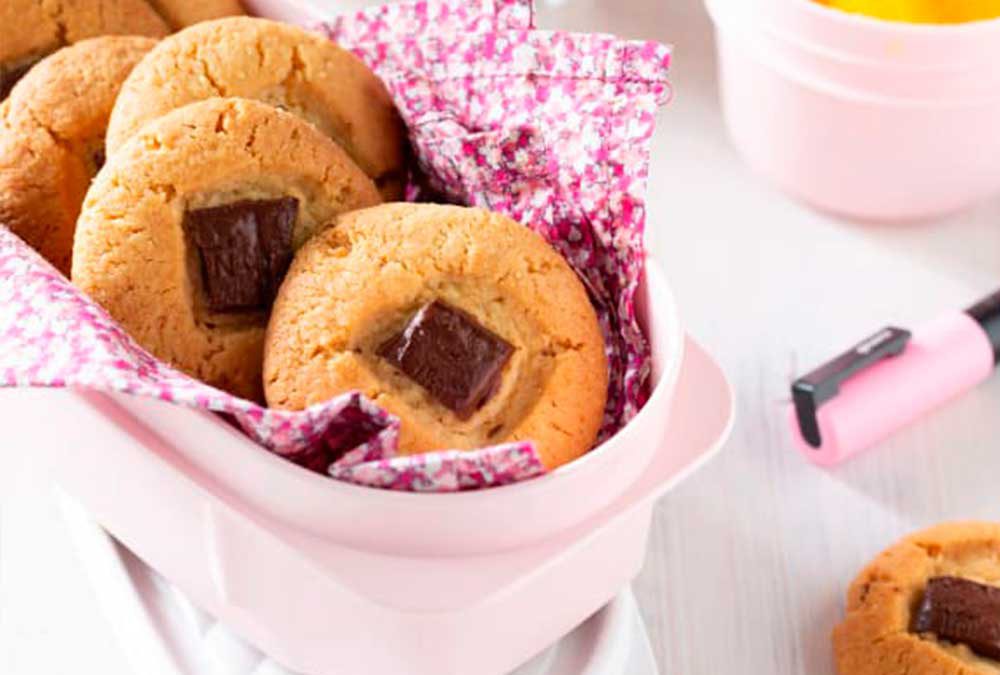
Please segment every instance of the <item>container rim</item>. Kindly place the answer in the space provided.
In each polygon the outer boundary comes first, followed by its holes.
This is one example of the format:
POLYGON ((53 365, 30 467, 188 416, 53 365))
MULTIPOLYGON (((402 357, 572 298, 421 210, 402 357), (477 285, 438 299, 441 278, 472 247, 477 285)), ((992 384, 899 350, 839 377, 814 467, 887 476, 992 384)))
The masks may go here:
POLYGON ((756 27, 773 39, 779 40, 824 59, 906 73, 938 73, 961 70, 995 63, 1000 52, 1000 18, 953 24, 923 24, 881 19, 829 7, 812 0, 763 0, 756 3, 747 3, 740 0, 705 0, 705 5, 715 25, 749 33, 748 28, 756 27))
POLYGON ((940 34, 948 32, 962 34, 995 29, 1000 28, 1000 17, 981 19, 956 23, 923 23, 891 20, 843 10, 831 7, 812 0, 787 0, 805 5, 804 11, 812 12, 819 16, 825 15, 833 20, 847 24, 863 25, 869 27, 876 26, 880 28, 918 35, 940 34))
POLYGON ((746 42, 758 58, 801 84, 834 96, 877 105, 944 108, 959 105, 982 105, 1000 99, 1000 73, 993 67, 1000 54, 1000 18, 965 24, 914 24, 878 19, 827 7, 811 0, 763 0, 760 11, 753 11, 737 0, 705 0, 706 9, 717 29, 746 42), (888 90, 878 84, 893 81, 888 90))

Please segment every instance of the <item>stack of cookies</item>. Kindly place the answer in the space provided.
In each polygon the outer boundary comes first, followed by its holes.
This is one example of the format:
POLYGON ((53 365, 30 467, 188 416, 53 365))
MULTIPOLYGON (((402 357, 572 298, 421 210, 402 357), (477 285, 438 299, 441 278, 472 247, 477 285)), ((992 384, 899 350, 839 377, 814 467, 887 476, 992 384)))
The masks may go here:
POLYGON ((105 158, 104 138, 109 118, 123 82, 140 59, 165 35, 201 21, 243 14, 238 0, 63 0, 58 3, 35 0, 4 0, 0 5, 0 220, 67 275, 69 271, 74 226, 86 191, 105 158))
MULTIPOLYGON (((401 453, 473 448, 516 440, 533 440, 551 469, 584 454, 593 444, 602 419, 608 383, 604 343, 594 309, 574 270, 538 234, 499 214, 453 206, 401 203, 407 168, 406 131, 382 82, 358 58, 319 35, 277 22, 238 16, 202 22, 155 41, 171 27, 239 9, 230 4, 105 1, 104 17, 146 17, 132 30, 154 37, 108 36, 82 40, 32 64, 52 46, 43 40, 2 55, 4 78, 30 64, 0 109, 0 219, 102 306, 151 354, 222 390, 281 409, 300 410, 350 391, 360 391, 401 419, 401 453)), ((65 42, 84 33, 59 32, 65 42)), ((119 24, 94 29, 120 33, 119 24)))

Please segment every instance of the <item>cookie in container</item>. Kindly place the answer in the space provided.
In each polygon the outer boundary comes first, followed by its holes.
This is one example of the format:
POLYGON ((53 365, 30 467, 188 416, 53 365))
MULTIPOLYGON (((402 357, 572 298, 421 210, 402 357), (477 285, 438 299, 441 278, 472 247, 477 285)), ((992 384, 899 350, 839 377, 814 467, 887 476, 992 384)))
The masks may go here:
MULTIPOLYGON (((4 306, 34 310, 44 322, 17 327, 2 313, 5 351, 0 356, 5 383, 76 387, 63 395, 61 412, 76 434, 78 451, 65 457, 63 425, 33 429, 39 446, 62 483, 114 534, 197 602, 282 663, 301 672, 506 673, 614 597, 642 564, 653 501, 716 450, 728 430, 732 407, 726 380, 703 351, 685 338, 666 279, 657 263, 643 255, 644 186, 654 114, 668 96, 668 47, 613 38, 532 30, 530 6, 522 2, 466 4, 423 2, 388 6, 327 21, 324 32, 354 51, 380 76, 401 113, 427 184, 447 199, 504 213, 543 236, 573 266, 593 303, 606 347, 610 385, 597 448, 548 473, 529 442, 408 456, 393 453, 398 424, 360 396, 347 395, 300 412, 273 410, 213 389, 165 366, 131 343, 118 324, 73 290, 7 232, 0 232, 0 275, 4 306), (114 467, 118 481, 104 481, 93 466, 114 467), (287 459, 325 470, 326 476, 287 459)), ((22 420, 30 426, 44 408, 28 406, 22 420)), ((272 4, 274 14, 293 14, 285 3, 272 4)))
POLYGON ((76 223, 86 193, 94 177, 105 162, 105 134, 110 114, 122 84, 134 66, 156 43, 154 39, 134 36, 104 36, 85 40, 60 50, 40 62, 20 80, 10 96, 0 106, 0 221, 39 252, 65 275, 69 274, 76 223))

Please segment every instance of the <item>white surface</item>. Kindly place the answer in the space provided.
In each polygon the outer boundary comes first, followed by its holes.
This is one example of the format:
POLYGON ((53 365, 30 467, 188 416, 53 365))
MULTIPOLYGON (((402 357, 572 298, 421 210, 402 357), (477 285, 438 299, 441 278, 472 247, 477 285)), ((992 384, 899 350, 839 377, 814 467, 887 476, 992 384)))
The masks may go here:
MULTIPOLYGON (((107 675, 133 675, 118 642, 100 612, 98 601, 85 570, 79 563, 69 526, 63 521, 53 490, 37 480, 25 462, 12 462, 8 456, 0 465, 0 488, 3 499, 0 515, 0 673, 7 675, 69 675, 73 673, 100 673, 107 675)), ((149 672, 141 675, 162 675, 149 672)))
POLYGON ((580 1, 554 12, 542 12, 542 25, 611 30, 625 35, 674 41, 675 101, 661 118, 651 188, 651 212, 666 214, 651 224, 650 238, 673 282, 687 328, 724 366, 738 393, 735 435, 718 459, 659 503, 648 561, 635 587, 663 673, 690 675, 831 675, 834 670, 828 633, 841 616, 846 585, 866 561, 903 533, 944 519, 1000 518, 997 487, 1000 459, 1000 377, 850 464, 831 471, 814 468, 791 450, 782 410, 792 376, 817 364, 888 322, 913 325, 943 310, 963 307, 1000 284, 1000 200, 948 220, 903 227, 883 227, 838 221, 810 211, 786 199, 747 170, 728 144, 717 104, 712 33, 699 0, 634 1, 628 11, 615 1, 580 1))
MULTIPOLYGON (((656 140, 651 192, 652 212, 664 215, 650 225, 650 241, 671 275, 688 329, 723 363, 738 392, 739 408, 736 431, 724 454, 659 504, 649 558, 635 588, 662 672, 679 675, 721 675, 735 672, 773 675, 832 674, 828 634, 840 615, 843 593, 855 571, 881 548, 911 529, 948 518, 1000 518, 995 479, 1000 469, 1000 377, 878 449, 833 472, 811 467, 791 451, 781 411, 792 375, 824 359, 887 322, 913 325, 941 310, 963 306, 1000 283, 1000 200, 949 220, 906 227, 880 227, 835 221, 792 203, 753 176, 738 160, 725 138, 714 86, 714 58, 710 25, 699 0, 574 0, 539 9, 541 27, 605 31, 675 42, 675 101, 663 115, 656 140)), ((90 672, 118 675, 121 658, 97 647, 76 652, 74 661, 90 672)), ((4 675, 47 675, 46 671, 12 669, 0 659, 4 675)), ((5 489, 7 466, 0 450, 0 495, 5 489)), ((0 634, 0 648, 19 636, 0 634)))
MULTIPOLYGON (((194 606, 182 594, 106 534, 74 500, 52 488, 45 475, 26 462, 20 466, 5 507, 4 547, 0 567, 4 575, 0 588, 0 602, 16 611, 5 615, 4 634, 13 637, 0 652, 2 673, 48 675, 77 669, 80 654, 89 652, 86 671, 91 673, 95 650, 123 659, 107 662, 99 655, 103 673, 135 673, 163 675, 293 675, 194 606), (44 575, 28 571, 39 564, 44 565, 44 575)), ((613 603, 512 675, 656 675, 656 666, 634 596, 626 590, 613 603)))

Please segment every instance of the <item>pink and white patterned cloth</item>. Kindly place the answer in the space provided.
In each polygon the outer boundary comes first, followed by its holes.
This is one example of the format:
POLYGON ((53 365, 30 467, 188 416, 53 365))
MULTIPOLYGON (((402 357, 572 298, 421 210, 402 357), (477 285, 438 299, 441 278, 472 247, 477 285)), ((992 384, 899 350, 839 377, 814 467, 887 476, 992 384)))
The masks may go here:
MULTIPOLYGON (((622 41, 611 36, 534 30, 531 0, 421 0, 387 5, 332 19, 316 28, 352 50, 383 78, 408 127, 417 163, 408 190, 409 197, 440 199, 502 211, 542 234, 574 267, 586 284, 600 317, 612 376, 600 440, 606 439, 632 418, 646 400, 650 356, 635 315, 635 294, 643 267, 644 200, 655 111, 668 100, 670 49, 658 43, 622 41)), ((182 374, 144 351, 107 315, 7 229, 0 227, 0 385, 86 388, 145 396, 228 415, 256 442, 297 463, 339 479, 373 487, 417 491, 454 491, 498 486, 537 476, 546 471, 531 443, 512 443, 471 451, 441 451, 418 456, 397 456, 398 420, 355 392, 300 412, 276 411, 232 396, 182 374)))

